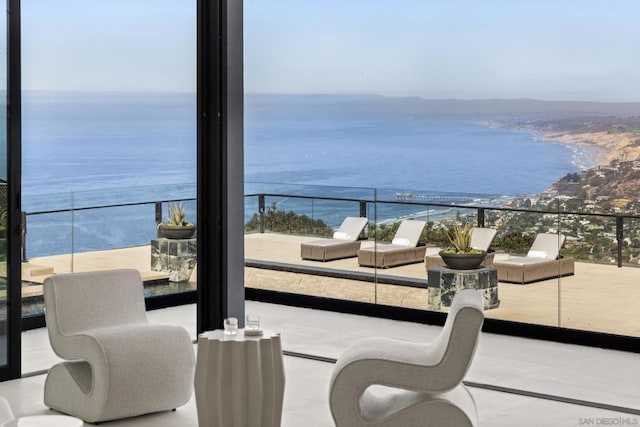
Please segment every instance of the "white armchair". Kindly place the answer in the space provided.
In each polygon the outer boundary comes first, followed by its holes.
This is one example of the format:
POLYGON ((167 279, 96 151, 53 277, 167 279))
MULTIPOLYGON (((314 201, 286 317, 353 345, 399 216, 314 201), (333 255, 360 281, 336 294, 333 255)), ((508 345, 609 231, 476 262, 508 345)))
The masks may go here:
POLYGON ((462 383, 473 358, 484 318, 482 297, 476 289, 464 289, 455 295, 444 327, 435 342, 424 344, 385 338, 367 338, 357 341, 340 356, 334 369, 330 389, 330 404, 332 415, 337 427, 362 427, 374 425, 380 427, 428 427, 464 427, 477 425, 476 407, 472 397, 462 383))
POLYGON ((0 425, 4 424, 4 423, 14 419, 14 416, 11 408, 8 402, 4 397, 0 397, 0 425))
POLYGON ((192 342, 186 330, 180 326, 152 324, 147 321, 141 278, 137 270, 112 270, 106 271, 53 275, 44 281, 44 294, 47 327, 51 344, 57 355, 67 361, 53 366, 49 371, 45 384, 44 401, 48 407, 80 418, 88 422, 99 422, 173 409, 186 404, 192 395, 195 360, 192 342))

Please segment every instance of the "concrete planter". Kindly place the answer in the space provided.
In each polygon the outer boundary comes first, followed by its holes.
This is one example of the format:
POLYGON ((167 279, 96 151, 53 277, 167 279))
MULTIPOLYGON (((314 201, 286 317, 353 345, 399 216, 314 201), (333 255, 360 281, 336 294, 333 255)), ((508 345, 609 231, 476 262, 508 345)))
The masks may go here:
POLYGON ((196 225, 176 226, 169 226, 164 224, 160 224, 159 229, 163 237, 170 239, 188 239, 193 237, 196 231, 196 225))
POLYGON ((486 251, 476 254, 459 254, 445 253, 445 251, 440 251, 439 254, 447 266, 452 269, 461 270, 468 270, 473 269, 477 267, 481 264, 483 260, 486 255, 486 251))

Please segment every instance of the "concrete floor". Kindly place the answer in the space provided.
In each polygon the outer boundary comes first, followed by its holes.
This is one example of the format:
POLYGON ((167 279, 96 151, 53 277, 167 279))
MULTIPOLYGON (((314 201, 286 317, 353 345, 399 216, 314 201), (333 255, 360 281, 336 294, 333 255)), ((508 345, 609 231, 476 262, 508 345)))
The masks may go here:
MULTIPOLYGON (((637 368, 640 356, 628 353, 488 334, 483 334, 467 380, 474 382, 634 408, 640 412, 640 372, 637 368)), ((284 350, 336 358, 357 338, 368 336, 385 336, 430 342, 439 332, 439 327, 261 303, 247 301, 246 311, 261 314, 263 327, 282 332, 284 350)), ((477 403, 481 426, 499 427, 536 426, 620 425, 621 420, 629 425, 640 424, 640 416, 518 395, 469 387, 477 403)), ((285 356, 286 386, 282 426, 288 427, 323 427, 332 426, 328 403, 329 380, 334 364, 285 356)), ((9 400, 17 416, 49 413, 42 401, 44 374, 28 378, 0 383, 0 394, 9 400)), ((49 346, 45 329, 27 331, 23 335, 23 372, 45 369, 57 360, 49 346)), ((151 415, 103 424, 110 426, 178 426, 183 427, 198 426, 194 398, 188 404, 176 411, 151 415)), ((195 339, 195 306, 190 305, 148 312, 151 322, 182 324, 195 339)))

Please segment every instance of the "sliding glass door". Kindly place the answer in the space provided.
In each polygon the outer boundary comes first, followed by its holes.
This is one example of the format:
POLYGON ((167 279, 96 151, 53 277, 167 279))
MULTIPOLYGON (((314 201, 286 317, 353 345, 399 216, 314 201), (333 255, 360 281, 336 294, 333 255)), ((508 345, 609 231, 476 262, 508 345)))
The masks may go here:
POLYGON ((21 235, 19 198, 18 191, 20 184, 20 62, 20 27, 19 0, 0 0, 7 13, 0 21, 0 74, 0 145, 0 380, 16 378, 20 376, 20 331, 21 327, 20 316, 20 245, 21 235))

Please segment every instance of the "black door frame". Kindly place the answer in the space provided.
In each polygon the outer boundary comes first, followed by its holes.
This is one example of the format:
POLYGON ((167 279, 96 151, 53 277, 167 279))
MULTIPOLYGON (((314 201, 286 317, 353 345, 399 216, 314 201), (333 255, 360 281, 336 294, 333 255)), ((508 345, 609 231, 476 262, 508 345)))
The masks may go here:
POLYGON ((243 225, 244 219, 243 124, 242 0, 198 0, 197 63, 197 219, 198 285, 197 332, 222 328, 222 319, 232 316, 237 317, 243 326, 244 310, 244 266, 243 225))
POLYGON ((6 37, 7 45, 7 130, 7 201, 8 217, 7 240, 7 318, 4 326, 7 339, 7 365, 0 367, 0 381, 19 378, 21 374, 21 333, 22 327, 21 310, 21 237, 22 233, 21 216, 21 199, 20 195, 21 183, 21 52, 20 25, 20 0, 7 0, 7 33, 6 37))
MULTIPOLYGON (((198 62, 197 105, 198 253, 198 325, 198 331, 220 327, 224 317, 236 316, 242 319, 244 315, 243 210, 243 86, 242 63, 242 0, 197 0, 197 42, 198 62)), ((6 324, 8 365, 0 367, 0 381, 21 377, 21 241, 22 237, 21 208, 21 35, 20 0, 7 0, 7 104, 8 226, 7 271, 8 293, 7 303, 8 317, 6 324)))

